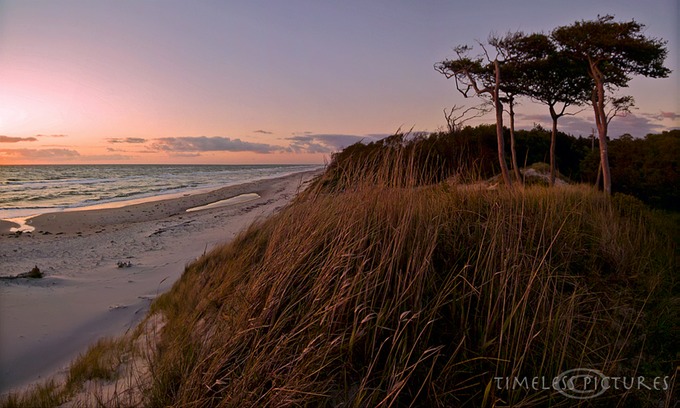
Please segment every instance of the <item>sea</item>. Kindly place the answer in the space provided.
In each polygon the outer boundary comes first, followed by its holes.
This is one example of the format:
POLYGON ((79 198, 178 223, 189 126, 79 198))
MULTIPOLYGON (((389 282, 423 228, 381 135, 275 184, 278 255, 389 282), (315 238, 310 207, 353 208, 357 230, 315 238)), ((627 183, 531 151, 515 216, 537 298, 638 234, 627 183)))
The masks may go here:
POLYGON ((45 213, 103 205, 118 206, 140 201, 146 201, 184 193, 200 192, 257 180, 272 178, 309 170, 322 169, 322 165, 15 165, 2 165, 0 169, 0 219, 12 219, 31 216, 45 213))

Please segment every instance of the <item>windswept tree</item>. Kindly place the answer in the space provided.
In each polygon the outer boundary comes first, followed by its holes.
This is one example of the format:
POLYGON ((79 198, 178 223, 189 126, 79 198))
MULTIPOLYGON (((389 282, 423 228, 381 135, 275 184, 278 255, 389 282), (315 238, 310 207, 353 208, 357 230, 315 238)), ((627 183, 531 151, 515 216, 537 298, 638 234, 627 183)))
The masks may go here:
POLYGON ((543 58, 548 51, 541 35, 526 35, 521 32, 509 33, 504 36, 491 36, 489 42, 504 59, 503 70, 503 80, 500 86, 502 94, 501 101, 508 106, 510 137, 512 167, 516 177, 521 183, 521 177, 517 161, 515 141, 515 107, 517 98, 521 96, 527 96, 527 89, 532 79, 526 72, 526 66, 539 58, 543 58))
POLYGON ((571 25, 559 27, 552 32, 552 37, 561 51, 571 59, 581 64, 593 82, 591 97, 600 144, 600 157, 603 179, 603 186, 606 193, 611 194, 611 179, 607 148, 608 124, 613 117, 608 110, 609 93, 627 85, 633 75, 641 75, 654 78, 665 78, 671 71, 663 65, 667 52, 664 40, 646 37, 641 33, 645 26, 633 20, 626 22, 615 22, 612 15, 599 16, 596 20, 575 22, 571 25))
POLYGON ((468 54, 472 48, 466 45, 456 47, 454 50, 457 55, 456 59, 442 61, 435 64, 435 70, 443 74, 447 79, 454 78, 457 90, 466 98, 476 95, 482 97, 489 97, 494 107, 496 118, 496 129, 498 158, 503 179, 506 185, 512 187, 512 182, 505 158, 503 127, 503 106, 500 95, 501 73, 499 55, 492 59, 482 44, 486 61, 482 57, 470 58, 468 54), (474 95, 469 94, 473 91, 474 95))
POLYGON ((517 104, 516 99, 518 95, 512 92, 504 91, 504 94, 501 98, 501 102, 508 106, 509 123, 510 137, 511 165, 514 174, 517 181, 520 183, 522 182, 521 175, 519 170, 516 149, 515 126, 515 113, 514 108, 517 104))
POLYGON ((516 150, 515 125, 515 111, 514 109, 517 103, 517 97, 521 95, 521 90, 517 87, 515 65, 508 66, 506 65, 503 70, 503 81, 501 85, 501 102, 508 107, 507 111, 509 116, 510 143, 511 159, 511 167, 514 175, 518 183, 522 183, 522 180, 518 165, 516 150))
POLYGON ((554 185, 556 176, 556 157, 555 152, 559 118, 566 115, 574 114, 567 111, 567 107, 584 105, 589 99, 593 88, 593 83, 583 66, 570 58, 563 52, 559 52, 548 36, 541 34, 532 34, 528 36, 516 36, 505 46, 517 55, 517 85, 522 93, 533 100, 547 105, 552 122, 549 158, 550 164, 550 186, 554 185))

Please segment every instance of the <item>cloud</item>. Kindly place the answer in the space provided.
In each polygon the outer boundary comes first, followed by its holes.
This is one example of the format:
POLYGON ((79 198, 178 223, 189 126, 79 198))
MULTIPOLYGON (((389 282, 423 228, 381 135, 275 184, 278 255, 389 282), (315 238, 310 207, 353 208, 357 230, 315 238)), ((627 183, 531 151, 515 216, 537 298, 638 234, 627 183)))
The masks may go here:
POLYGON ((70 149, 62 149, 54 148, 52 149, 0 149, 0 157, 10 157, 22 159, 38 160, 39 159, 64 160, 76 160, 84 162, 113 161, 133 159, 129 155, 115 154, 93 155, 82 155, 77 151, 70 149))
POLYGON ((305 133, 281 139, 289 143, 288 148, 274 145, 244 141, 238 138, 234 139, 227 137, 208 137, 204 136, 198 137, 171 137, 154 139, 150 147, 155 150, 167 152, 176 156, 181 153, 183 157, 191 157, 186 154, 194 153, 219 151, 269 153, 283 152, 298 153, 330 153, 338 151, 350 145, 363 140, 369 142, 377 140, 388 135, 369 135, 365 136, 338 134, 317 134, 305 133))
MULTIPOLYGON (((580 116, 563 116, 558 121, 558 130, 562 132, 577 136, 581 135, 585 136, 590 134, 596 128, 594 120, 580 116)), ((521 114, 519 112, 516 116, 516 127, 523 129, 531 129, 537 124, 542 126, 546 129, 550 129, 552 125, 552 120, 549 114, 521 114)))
POLYGON ((72 147, 72 145, 66 144, 45 144, 40 146, 42 147, 40 148, 68 148, 72 147))
POLYGON ((273 134, 273 132, 262 130, 255 130, 254 133, 259 133, 269 135, 273 134))
POLYGON ((83 161, 108 161, 129 160, 133 158, 128 155, 116 154, 107 154, 103 155, 88 155, 80 156, 83 161))
POLYGON ((200 152, 219 151, 240 152, 271 153, 284 150, 281 147, 260 143, 247 142, 237 138, 233 139, 219 136, 213 137, 199 136, 201 137, 171 137, 154 139, 154 142, 151 147, 156 150, 168 152, 200 152))
POLYGON ((31 141, 36 141, 38 140, 34 137, 28 137, 24 138, 20 137, 12 137, 1 135, 0 136, 0 143, 15 143, 25 141, 33 142, 31 141))
POLYGON ((642 137, 651 133, 659 133, 667 129, 667 127, 643 115, 630 114, 622 117, 617 117, 613 119, 609 126, 609 132, 610 137, 618 137, 627 133, 637 137, 642 137))
POLYGON ((36 137, 46 137, 59 138, 63 138, 68 136, 69 135, 63 134, 52 134, 48 135, 44 134, 37 134, 36 137))
POLYGON ((668 112, 660 111, 660 113, 658 114, 651 115, 649 116, 657 120, 666 120, 664 119, 675 120, 680 119, 680 114, 679 114, 672 112, 668 112))
POLYGON ((141 138, 129 137, 127 138, 109 138, 106 140, 110 143, 122 143, 139 144, 146 143, 147 139, 141 138))
MULTIPOLYGON (((631 113, 627 115, 613 118, 608 127, 608 134, 610 138, 616 138, 627 133, 635 137, 643 137, 648 134, 653 133, 658 133, 669 128, 657 122, 658 114, 641 114, 631 113)), ((580 116, 565 116, 559 119, 558 124, 559 131, 576 136, 586 136, 592 133, 598 134, 593 117, 580 116)), ((549 115, 532 114, 532 115, 517 114, 517 128, 532 128, 534 123, 540 124, 546 128, 550 129, 552 121, 549 115)))
MULTIPOLYGON (((120 153, 139 154, 157 154, 159 150, 144 149, 146 150, 131 150, 108 147, 106 149, 107 152, 118 154, 120 153)), ((131 156, 124 156, 125 158, 129 158, 131 156)))
POLYGON ((291 142, 288 150, 297 153, 330 153, 335 152, 355 143, 363 141, 368 143, 387 136, 388 135, 369 135, 363 136, 339 134, 305 134, 284 138, 291 142))
POLYGON ((0 153, 4 155, 23 158, 39 159, 50 158, 54 159, 58 158, 62 159, 80 157, 80 153, 74 150, 68 149, 0 149, 0 153))
POLYGON ((169 154, 173 157, 187 158, 196 157, 200 157, 201 155, 202 154, 198 153, 178 152, 172 152, 169 154))

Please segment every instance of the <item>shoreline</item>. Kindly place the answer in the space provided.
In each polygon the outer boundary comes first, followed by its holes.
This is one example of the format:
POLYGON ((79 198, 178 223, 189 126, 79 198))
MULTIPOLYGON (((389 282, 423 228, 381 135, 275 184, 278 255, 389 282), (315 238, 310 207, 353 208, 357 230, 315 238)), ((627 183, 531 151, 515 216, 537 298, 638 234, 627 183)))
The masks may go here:
POLYGON ((0 220, 0 260, 2 275, 16 275, 37 266, 46 276, 41 280, 20 279, 0 282, 0 394, 17 389, 58 373, 79 354, 101 337, 119 335, 132 328, 145 314, 153 298, 170 288, 183 272, 186 265, 216 245, 226 243, 255 220, 269 216, 285 205, 320 171, 313 170, 221 188, 208 192, 114 208, 56 212, 39 215, 28 220, 35 229, 33 233, 9 233, 12 223, 0 220), (186 210, 227 200, 246 194, 256 194, 260 197, 190 212, 186 210), (117 267, 118 262, 130 263, 130 267, 117 267))
POLYGON ((22 208, 0 209, 0 234, 7 233, 12 228, 31 226, 31 222, 26 222, 40 216, 49 214, 114 209, 142 204, 153 203, 187 197, 200 196, 213 193, 221 193, 231 187, 236 187, 244 185, 306 173, 323 171, 321 167, 307 170, 289 172, 271 177, 257 178, 235 184, 231 183, 221 186, 199 186, 191 188, 174 189, 161 191, 148 195, 144 194, 123 198, 104 200, 100 202, 81 203, 70 206, 59 206, 51 208, 22 208))
POLYGON ((26 219, 26 224, 34 228, 36 232, 65 233, 81 228, 94 227, 106 224, 132 223, 144 220, 155 220, 179 214, 190 208, 202 206, 244 194, 255 193, 261 195, 267 191, 269 181, 285 179, 305 174, 321 172, 318 170, 310 170, 267 179, 262 179, 214 189, 207 190, 203 188, 195 192, 173 193, 169 195, 150 196, 143 198, 62 209, 21 217, 6 219, 0 219, 0 235, 10 233, 9 229, 21 225, 13 220, 21 218, 26 219))

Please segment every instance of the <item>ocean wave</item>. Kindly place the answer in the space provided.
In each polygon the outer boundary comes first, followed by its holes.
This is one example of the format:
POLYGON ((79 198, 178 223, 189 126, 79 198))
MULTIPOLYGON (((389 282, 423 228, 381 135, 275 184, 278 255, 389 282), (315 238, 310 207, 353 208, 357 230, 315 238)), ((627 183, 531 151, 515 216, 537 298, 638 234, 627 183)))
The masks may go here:
POLYGON ((10 209, 15 210, 35 208, 68 208, 86 206, 95 204, 141 198, 205 188, 214 188, 283 175, 319 167, 304 165, 204 165, 148 165, 86 166, 3 166, 0 176, 0 210, 10 209))

